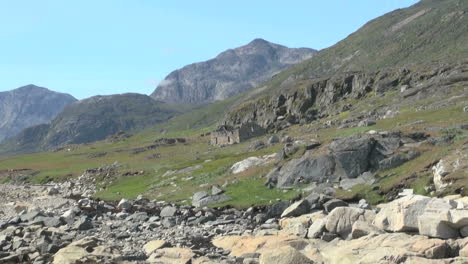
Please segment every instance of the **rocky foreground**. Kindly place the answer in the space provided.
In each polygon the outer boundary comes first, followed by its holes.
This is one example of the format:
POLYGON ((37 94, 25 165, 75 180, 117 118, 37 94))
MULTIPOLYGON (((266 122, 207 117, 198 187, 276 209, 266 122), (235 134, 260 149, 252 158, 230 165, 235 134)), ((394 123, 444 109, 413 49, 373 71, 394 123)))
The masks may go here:
POLYGON ((85 184, 90 180, 82 177, 76 180, 53 186, 13 185, 0 184, 0 263, 237 263, 261 263, 265 264, 286 263, 468 263, 468 197, 452 196, 441 199, 409 194, 387 204, 382 204, 373 209, 363 200, 356 205, 314 193, 303 199, 292 203, 281 201, 266 207, 253 207, 246 210, 227 208, 199 208, 191 206, 178 206, 141 197, 135 200, 122 200, 118 203, 99 201, 89 198, 95 190, 85 184))

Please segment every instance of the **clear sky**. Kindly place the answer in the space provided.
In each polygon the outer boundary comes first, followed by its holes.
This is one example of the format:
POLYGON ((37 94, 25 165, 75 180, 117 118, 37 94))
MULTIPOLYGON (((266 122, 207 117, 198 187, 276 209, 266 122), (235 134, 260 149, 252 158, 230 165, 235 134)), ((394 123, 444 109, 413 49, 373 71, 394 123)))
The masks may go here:
POLYGON ((151 93, 159 81, 172 71, 188 64, 209 59, 227 49, 243 45, 256 38, 260 38, 291 47, 306 47, 321 49, 331 46, 356 30, 368 21, 395 9, 410 6, 418 1, 414 0, 228 0, 90 0, 69 1, 56 0, 0 0, 0 91, 9 90, 31 83, 57 91, 69 93, 80 99, 95 95, 135 92, 147 94, 151 93))

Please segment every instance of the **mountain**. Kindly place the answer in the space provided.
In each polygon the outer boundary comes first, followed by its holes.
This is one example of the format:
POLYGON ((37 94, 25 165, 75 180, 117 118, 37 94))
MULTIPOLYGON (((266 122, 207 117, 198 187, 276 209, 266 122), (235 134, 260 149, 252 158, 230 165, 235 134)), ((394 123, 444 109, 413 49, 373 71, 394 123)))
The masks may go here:
POLYGON ((267 80, 276 73, 313 56, 316 52, 315 50, 306 48, 289 48, 260 39, 256 39, 246 45, 238 48, 228 50, 219 54, 216 58, 203 62, 191 64, 171 73, 162 81, 151 95, 154 99, 172 103, 182 103, 203 104, 226 99, 249 90, 267 80))
POLYGON ((438 61, 450 62, 460 59, 460 55, 464 56, 468 55, 468 15, 468 1, 452 0, 423 0, 407 8, 395 10, 367 23, 361 28, 333 46, 321 51, 313 58, 305 62, 294 70, 295 74, 299 73, 314 77, 333 74, 339 72, 362 71, 373 71, 388 67, 402 66, 410 64, 438 61))
POLYGON ((33 85, 28 85, 10 91, 0 92, 0 142, 4 140, 15 136, 25 128, 49 122, 61 112, 65 106, 76 101, 76 99, 70 95, 51 91, 47 89, 33 85))
POLYGON ((1 152, 5 154, 18 154, 53 149, 68 144, 77 144, 93 142, 104 139, 109 136, 117 133, 121 131, 137 131, 167 120, 178 112, 168 105, 157 101, 146 95, 129 93, 125 94, 102 96, 96 96, 75 102, 69 105, 49 124, 40 125, 28 128, 21 132, 18 136, 7 141, 0 146, 1 152))
POLYGON ((319 52, 311 58, 276 75, 260 89, 256 89, 242 96, 223 122, 232 125, 249 122, 257 122, 265 127, 276 127, 274 123, 280 118, 282 123, 309 122, 317 116, 327 116, 338 109, 327 109, 337 107, 336 102, 351 96, 359 98, 371 93, 383 93, 404 85, 417 86, 419 81, 429 81, 427 85, 436 85, 439 81, 431 77, 454 78, 463 81, 466 77, 466 64, 461 63, 468 58, 468 2, 456 0, 424 0, 408 8, 396 10, 369 22, 357 31, 335 45, 319 52))

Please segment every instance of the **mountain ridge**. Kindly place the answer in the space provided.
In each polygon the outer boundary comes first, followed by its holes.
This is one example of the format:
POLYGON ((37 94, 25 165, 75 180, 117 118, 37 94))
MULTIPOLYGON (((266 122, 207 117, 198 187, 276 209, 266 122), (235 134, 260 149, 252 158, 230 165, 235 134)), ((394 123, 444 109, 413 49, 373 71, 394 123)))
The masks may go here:
POLYGON ((161 102, 156 101, 149 96, 135 93, 124 93, 126 94, 106 95, 100 95, 77 101, 69 105, 55 118, 48 124, 43 124, 31 127, 24 130, 17 136, 3 143, 1 147, 3 154, 20 154, 33 152, 50 150, 68 144, 83 144, 105 139, 107 137, 122 131, 128 132, 141 130, 145 128, 167 120, 178 112, 175 108, 161 102))
POLYGON ((236 48, 227 50, 218 54, 215 58, 205 61, 190 64, 172 72, 162 81, 151 95, 154 99, 172 103, 183 103, 204 104, 226 99, 252 89, 276 73, 284 69, 313 56, 316 52, 315 50, 306 48, 289 48, 257 38, 246 45, 236 48))
POLYGON ((57 116, 66 105, 76 101, 74 97, 68 94, 52 91, 46 88, 31 84, 8 91, 0 92, 0 142, 6 139, 13 137, 19 133, 24 129, 31 126, 47 123, 57 116))

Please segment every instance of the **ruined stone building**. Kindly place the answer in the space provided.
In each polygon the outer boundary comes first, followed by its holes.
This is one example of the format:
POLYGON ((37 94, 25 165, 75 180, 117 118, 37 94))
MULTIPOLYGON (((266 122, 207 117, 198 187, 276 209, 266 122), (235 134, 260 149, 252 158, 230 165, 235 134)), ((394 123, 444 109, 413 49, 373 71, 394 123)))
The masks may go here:
POLYGON ((219 145, 217 146, 225 145, 229 145, 238 143, 243 142, 251 138, 252 138, 264 135, 266 133, 265 129, 261 127, 255 123, 247 123, 249 124, 244 124, 236 128, 224 125, 220 126, 217 130, 211 133, 211 145, 219 145))

